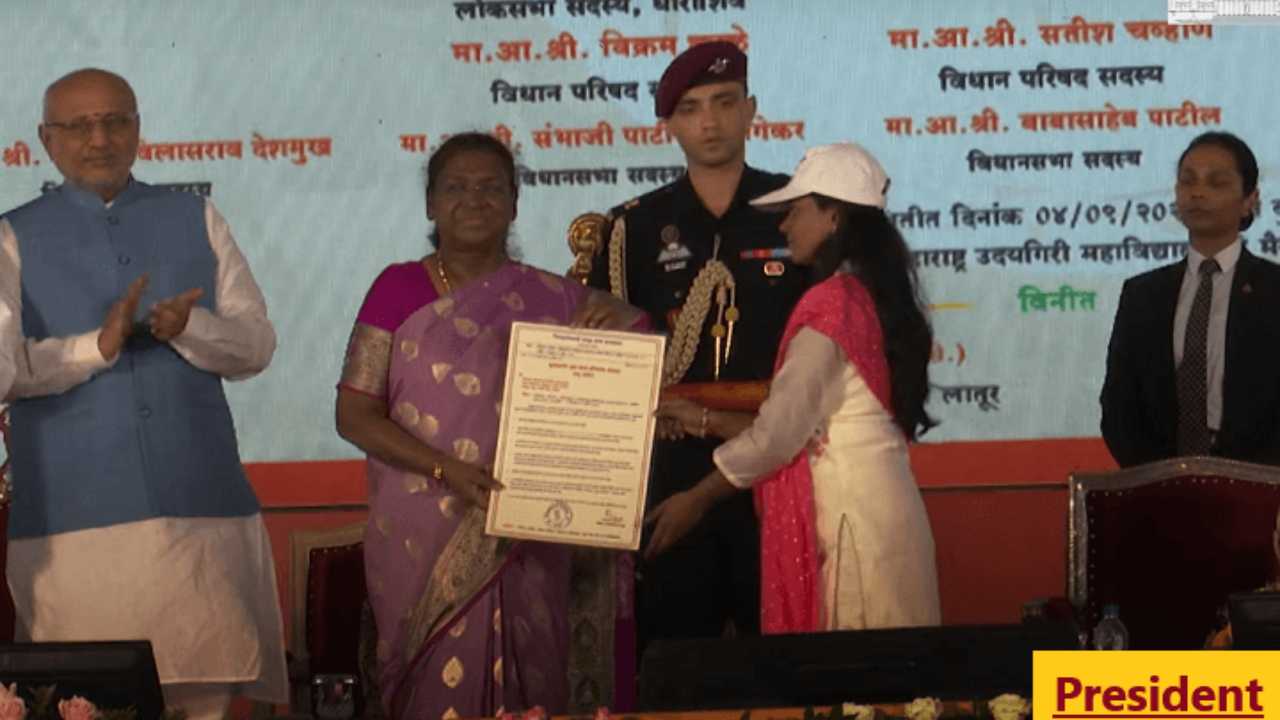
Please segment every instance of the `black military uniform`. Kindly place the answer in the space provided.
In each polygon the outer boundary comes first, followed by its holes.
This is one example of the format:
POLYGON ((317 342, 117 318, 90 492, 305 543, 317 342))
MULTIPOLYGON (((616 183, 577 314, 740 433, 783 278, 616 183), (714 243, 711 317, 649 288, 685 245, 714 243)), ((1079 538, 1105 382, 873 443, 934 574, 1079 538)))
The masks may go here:
MULTIPOLYGON (((789 177, 746 168, 728 210, 718 219, 704 207, 687 176, 611 210, 603 235, 604 245, 592 265, 589 284, 619 296, 650 314, 655 330, 671 334, 696 277, 713 257, 723 263, 733 277, 734 326, 730 337, 722 336, 718 347, 712 333, 715 323, 725 324, 715 298, 698 334, 697 352, 681 382, 713 382, 719 353, 721 381, 769 380, 788 315, 808 285, 806 272, 791 263, 784 236, 777 229, 783 215, 764 212, 749 205, 748 200, 786 185, 789 177)), ((751 493, 741 493, 716 507, 682 542, 654 561, 640 566, 637 587, 637 616, 640 652, 653 639, 665 637, 718 637, 731 618, 739 634, 758 634, 760 613, 759 539, 751 493)), ((656 442, 647 501, 650 508, 675 493, 692 487, 713 469, 712 452, 721 439, 688 437, 677 441, 656 442)))

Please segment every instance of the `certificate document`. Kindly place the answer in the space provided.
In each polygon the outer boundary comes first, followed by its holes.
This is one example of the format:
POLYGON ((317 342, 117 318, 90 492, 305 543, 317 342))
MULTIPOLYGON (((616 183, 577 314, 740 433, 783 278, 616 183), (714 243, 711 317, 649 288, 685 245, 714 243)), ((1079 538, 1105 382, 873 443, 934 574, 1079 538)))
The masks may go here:
POLYGON ((634 550, 639 548, 665 345, 665 336, 515 322, 512 326, 494 472, 504 489, 491 493, 486 525, 488 534, 530 540, 634 550))

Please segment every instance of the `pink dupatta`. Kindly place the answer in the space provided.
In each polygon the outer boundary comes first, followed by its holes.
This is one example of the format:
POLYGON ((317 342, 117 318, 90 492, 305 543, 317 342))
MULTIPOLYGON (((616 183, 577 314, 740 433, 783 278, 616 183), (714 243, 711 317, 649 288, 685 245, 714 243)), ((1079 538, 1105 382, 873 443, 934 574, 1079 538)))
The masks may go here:
MULTIPOLYGON (((807 447, 786 466, 754 485, 754 499, 760 523, 761 544, 762 632, 768 634, 813 632, 820 629, 819 551, 817 545, 813 484, 807 447)), ((808 290, 794 309, 787 324, 775 364, 775 376, 784 363, 789 344, 802 327, 810 327, 835 341, 885 409, 891 407, 889 370, 883 347, 883 336, 873 300, 862 282, 847 273, 838 273, 808 290)))

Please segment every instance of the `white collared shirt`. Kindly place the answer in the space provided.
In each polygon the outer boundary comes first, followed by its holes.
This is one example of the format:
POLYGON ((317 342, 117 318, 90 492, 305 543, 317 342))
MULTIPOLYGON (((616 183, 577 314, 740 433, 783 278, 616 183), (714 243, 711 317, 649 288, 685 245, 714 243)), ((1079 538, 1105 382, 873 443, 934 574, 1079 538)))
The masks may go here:
MULTIPOLYGON (((1222 270, 1213 277, 1211 306, 1208 320, 1206 357, 1207 385, 1207 426, 1215 432, 1221 428, 1225 355, 1226 329, 1233 278, 1242 250, 1242 242, 1238 238, 1214 256, 1222 270)), ((1176 368, 1181 363, 1184 352, 1187 320, 1200 282, 1199 267, 1208 258, 1193 248, 1189 248, 1187 264, 1176 307, 1173 332, 1173 355, 1176 368)))

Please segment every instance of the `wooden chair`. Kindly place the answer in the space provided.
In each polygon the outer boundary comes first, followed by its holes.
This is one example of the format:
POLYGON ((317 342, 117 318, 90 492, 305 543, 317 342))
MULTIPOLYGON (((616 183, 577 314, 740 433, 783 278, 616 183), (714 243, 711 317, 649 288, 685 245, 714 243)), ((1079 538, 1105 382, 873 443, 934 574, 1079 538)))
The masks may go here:
POLYGON ((332 528, 293 532, 290 539, 291 551, 290 586, 292 594, 291 632, 289 642, 289 674, 293 692, 292 703, 294 713, 309 713, 312 678, 318 674, 348 674, 361 679, 361 690, 367 690, 360 663, 362 633, 372 633, 372 622, 367 616, 367 596, 362 545, 366 524, 361 522, 332 528))
POLYGON ((1221 623, 1220 614, 1230 593, 1255 590, 1272 580, 1277 569, 1271 545, 1280 500, 1280 468, 1207 457, 1170 459, 1114 472, 1072 474, 1069 480, 1068 543, 1068 595, 1083 628, 1096 625, 1106 604, 1117 604, 1133 649, 1190 649, 1203 647, 1207 636, 1221 623))

